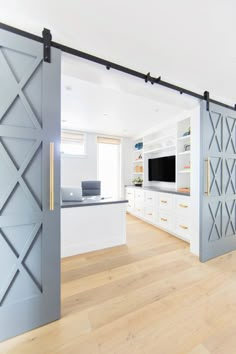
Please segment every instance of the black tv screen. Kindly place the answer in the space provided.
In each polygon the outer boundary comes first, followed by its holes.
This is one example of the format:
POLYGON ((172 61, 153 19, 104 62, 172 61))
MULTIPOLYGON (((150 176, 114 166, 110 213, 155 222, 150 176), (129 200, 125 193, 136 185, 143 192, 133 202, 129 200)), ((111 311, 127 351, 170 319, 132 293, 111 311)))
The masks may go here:
POLYGON ((154 181, 171 182, 175 182, 176 178, 175 177, 175 155, 171 156, 151 159, 148 160, 148 165, 149 181, 154 181))

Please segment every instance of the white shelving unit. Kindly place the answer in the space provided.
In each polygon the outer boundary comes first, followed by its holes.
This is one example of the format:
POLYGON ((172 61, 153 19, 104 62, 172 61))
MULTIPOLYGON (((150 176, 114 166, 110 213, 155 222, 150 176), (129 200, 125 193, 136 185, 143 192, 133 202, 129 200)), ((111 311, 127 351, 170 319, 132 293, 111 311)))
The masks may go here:
POLYGON ((134 150, 133 155, 133 172, 134 178, 140 176, 143 180, 145 185, 154 185, 158 186, 160 184, 153 182, 149 183, 148 176, 148 159, 153 158, 174 155, 176 156, 176 183, 169 188, 174 188, 177 190, 182 190, 186 192, 190 191, 191 175, 191 118, 189 117, 167 126, 165 128, 134 141, 134 145, 142 141, 143 145, 143 149, 139 150, 134 150), (142 160, 138 159, 141 154, 142 160))
POLYGON ((191 181, 191 118, 187 118, 177 123, 177 157, 176 161, 177 173, 177 189, 190 189, 191 181))
MULTIPOLYGON (((199 212, 197 207, 199 203, 200 188, 199 184, 200 176, 198 175, 200 162, 199 155, 200 121, 200 107, 182 112, 175 120, 164 126, 158 131, 143 137, 143 164, 144 170, 142 174, 138 174, 143 177, 143 184, 147 189, 131 187, 126 187, 126 197, 129 202, 127 207, 127 211, 139 218, 171 233, 190 242, 190 251, 197 255, 199 254, 199 212), (172 183, 161 181, 150 181, 148 168, 150 159, 168 156, 176 155, 176 181, 172 183)), ((132 163, 133 168, 136 164, 132 163)))
POLYGON ((143 157, 143 152, 144 152, 143 148, 139 149, 134 147, 136 146, 135 145, 140 143, 143 144, 143 139, 138 139, 133 142, 133 178, 135 178, 139 177, 143 179, 143 161, 144 161, 143 157))
POLYGON ((160 131, 156 133, 151 134, 145 137, 144 137, 143 141, 144 147, 144 154, 151 153, 158 153, 159 151, 163 151, 167 149, 174 148, 176 147, 176 130, 171 129, 171 132, 168 128, 167 132, 160 131))

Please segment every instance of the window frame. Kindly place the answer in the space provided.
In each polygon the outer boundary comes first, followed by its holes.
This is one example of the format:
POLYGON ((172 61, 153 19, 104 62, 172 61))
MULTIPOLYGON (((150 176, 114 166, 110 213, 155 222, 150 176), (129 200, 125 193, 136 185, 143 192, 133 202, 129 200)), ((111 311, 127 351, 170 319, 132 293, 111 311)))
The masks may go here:
POLYGON ((83 132, 71 129, 62 129, 61 132, 60 152, 62 157, 79 158, 86 158, 87 156, 87 136, 86 132, 83 132), (62 133, 65 132, 73 134, 79 134, 83 136, 83 139, 84 153, 74 153, 76 154, 64 152, 62 150, 62 133))

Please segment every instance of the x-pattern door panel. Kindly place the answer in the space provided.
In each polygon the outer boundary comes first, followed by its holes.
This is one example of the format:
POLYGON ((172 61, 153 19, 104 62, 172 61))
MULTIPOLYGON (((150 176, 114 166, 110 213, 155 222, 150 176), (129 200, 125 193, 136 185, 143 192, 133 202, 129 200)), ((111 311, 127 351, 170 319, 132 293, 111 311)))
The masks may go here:
POLYGON ((57 319, 60 314, 60 172, 59 149, 55 149, 56 155, 53 162, 55 170, 54 192, 56 196, 54 211, 49 211, 49 142, 58 143, 60 136, 60 52, 52 48, 52 63, 43 63, 43 45, 33 41, 5 31, 0 29, 0 164, 1 168, 0 181, 0 341, 57 319))
POLYGON ((200 253, 200 259, 204 261, 236 249, 236 153, 236 112, 214 104, 210 104, 210 110, 206 111, 206 103, 202 101, 201 108, 201 158, 202 162, 201 167, 202 184, 201 191, 201 212, 200 253))

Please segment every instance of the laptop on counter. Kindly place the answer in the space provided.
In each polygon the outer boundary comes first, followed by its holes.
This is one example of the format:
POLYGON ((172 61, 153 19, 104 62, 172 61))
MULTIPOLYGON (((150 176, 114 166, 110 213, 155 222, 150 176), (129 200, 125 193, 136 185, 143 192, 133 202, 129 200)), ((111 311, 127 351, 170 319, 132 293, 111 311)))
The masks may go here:
POLYGON ((62 187, 61 190, 61 196, 62 202, 81 202, 85 199, 82 196, 82 189, 78 187, 62 187))

